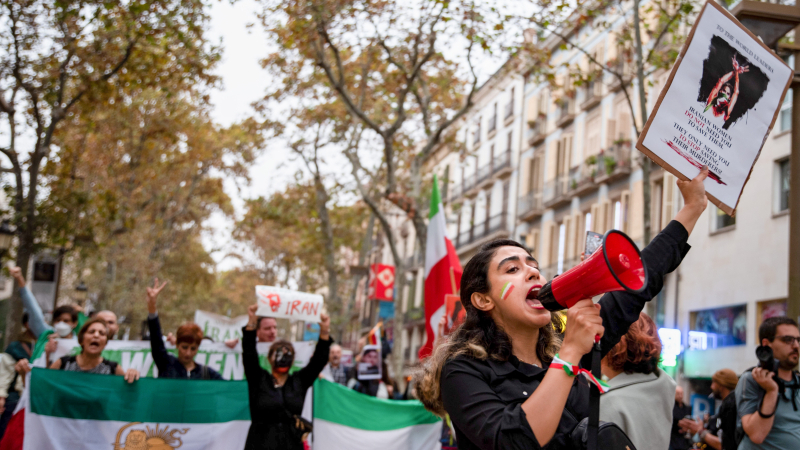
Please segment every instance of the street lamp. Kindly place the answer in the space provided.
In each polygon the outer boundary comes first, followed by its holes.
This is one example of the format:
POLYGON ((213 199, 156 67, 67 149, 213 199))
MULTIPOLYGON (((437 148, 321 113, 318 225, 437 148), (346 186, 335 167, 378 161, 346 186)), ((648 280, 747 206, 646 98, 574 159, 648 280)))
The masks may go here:
POLYGON ((82 279, 75 288, 75 293, 74 295, 75 299, 81 306, 85 304, 86 298, 87 300, 88 289, 83 280, 82 279))
POLYGON ((800 6, 775 4, 748 0, 743 0, 731 11, 736 18, 751 31, 760 37, 767 46, 774 49, 778 48, 790 51, 795 54, 794 63, 794 77, 792 83, 792 111, 791 134, 789 219, 789 280, 787 304, 787 316, 796 320, 800 317, 800 57, 797 53, 800 49, 797 45, 789 45, 779 44, 779 40, 787 33, 800 25, 800 6))
POLYGON ((0 255, 5 254, 11 247, 14 234, 10 227, 10 222, 7 220, 3 220, 0 224, 0 255))

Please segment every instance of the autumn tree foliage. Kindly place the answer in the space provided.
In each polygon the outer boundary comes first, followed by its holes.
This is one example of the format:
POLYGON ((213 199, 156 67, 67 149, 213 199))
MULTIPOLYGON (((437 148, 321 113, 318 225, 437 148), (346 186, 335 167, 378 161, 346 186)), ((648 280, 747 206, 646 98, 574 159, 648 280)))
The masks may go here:
MULTIPOLYGON (((176 93, 189 85, 214 81, 208 70, 218 59, 218 50, 206 41, 204 34, 208 19, 202 2, 178 0, 90 1, 58 1, 27 0, 0 2, 0 119, 5 123, 0 150, 12 174, 6 179, 18 244, 15 257, 17 265, 27 269, 31 255, 41 246, 49 245, 46 219, 40 209, 45 198, 43 173, 47 166, 60 162, 58 134, 67 128, 80 108, 86 111, 123 91, 131 92, 146 88, 160 89, 164 86, 176 93)), ((16 332, 22 310, 18 301, 14 301, 7 322, 10 336, 16 332)))

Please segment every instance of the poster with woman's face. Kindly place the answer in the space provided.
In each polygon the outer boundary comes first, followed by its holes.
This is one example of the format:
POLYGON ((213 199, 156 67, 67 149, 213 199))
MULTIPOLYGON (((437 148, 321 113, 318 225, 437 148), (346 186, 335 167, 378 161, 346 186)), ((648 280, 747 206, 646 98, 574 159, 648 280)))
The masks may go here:
POLYGON ((365 345, 362 351, 360 361, 357 368, 357 378, 360 380, 366 380, 381 379, 382 375, 382 366, 381 349, 380 345, 365 345))
POLYGON ((684 48, 685 53, 673 69, 671 81, 656 106, 646 127, 637 144, 637 148, 649 155, 669 171, 686 179, 694 178, 705 164, 709 168, 709 175, 705 182, 706 191, 717 200, 720 208, 731 214, 735 209, 744 186, 773 124, 793 71, 779 58, 757 41, 732 18, 712 3, 706 3, 692 35, 684 48))

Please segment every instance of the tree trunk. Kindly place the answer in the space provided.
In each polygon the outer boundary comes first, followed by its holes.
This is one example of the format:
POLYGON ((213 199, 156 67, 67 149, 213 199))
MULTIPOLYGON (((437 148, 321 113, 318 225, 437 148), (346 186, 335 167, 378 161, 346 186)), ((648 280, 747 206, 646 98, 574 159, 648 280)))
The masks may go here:
MULTIPOLYGON (((638 93, 642 122, 639 128, 643 130, 644 126, 648 119, 647 102, 644 84, 644 71, 643 50, 641 34, 640 15, 640 0, 634 0, 634 6, 633 10, 634 18, 635 41, 636 61, 636 72, 638 88, 638 93)), ((644 245, 649 244, 651 237, 651 196, 650 181, 651 159, 645 155, 642 155, 642 168, 643 174, 642 178, 643 186, 643 204, 644 245)))
POLYGON ((328 302, 333 305, 339 305, 338 286, 338 274, 335 261, 335 253, 333 233, 328 211, 327 208, 328 195, 318 170, 314 175, 316 195, 316 207, 320 219, 324 244, 324 261, 328 277, 328 286, 329 290, 328 297, 328 302))

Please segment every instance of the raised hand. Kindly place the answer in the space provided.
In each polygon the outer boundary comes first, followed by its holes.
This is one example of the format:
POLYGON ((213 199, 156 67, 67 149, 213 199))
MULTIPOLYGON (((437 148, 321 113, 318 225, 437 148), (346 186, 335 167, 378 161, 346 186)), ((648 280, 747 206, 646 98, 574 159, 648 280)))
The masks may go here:
POLYGON ((255 330, 257 327, 258 319, 257 314, 258 306, 259 305, 255 304, 248 307, 248 319, 247 330, 255 330))
POLYGON ((19 374, 24 377, 27 373, 31 371, 31 367, 29 361, 26 359, 20 359, 15 365, 15 371, 19 374))
POLYGON ((147 287, 146 290, 147 294, 148 312, 151 314, 155 314, 157 311, 156 303, 157 305, 157 298, 159 294, 167 284, 169 282, 165 281, 159 285, 159 280, 156 276, 153 287, 147 287))
POLYGON ((22 274, 22 269, 16 266, 9 269, 10 274, 17 282, 19 286, 25 286, 26 282, 23 275, 22 274))
POLYGON ((326 313, 321 313, 320 318, 320 340, 328 340, 330 333, 330 316, 326 313))

